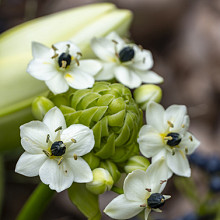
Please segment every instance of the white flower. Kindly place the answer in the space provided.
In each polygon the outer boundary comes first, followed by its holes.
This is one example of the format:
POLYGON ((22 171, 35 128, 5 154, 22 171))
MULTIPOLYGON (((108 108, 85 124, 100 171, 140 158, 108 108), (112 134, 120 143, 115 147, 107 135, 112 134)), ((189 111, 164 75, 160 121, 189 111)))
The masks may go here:
POLYGON ((48 111, 43 120, 43 122, 39 121, 33 121, 23 125, 20 127, 21 143, 25 151, 18 160, 15 170, 16 172, 30 177, 39 175, 42 182, 49 185, 50 188, 59 192, 63 191, 71 186, 73 182, 79 182, 79 183, 92 181, 93 177, 92 172, 88 164, 80 157, 91 151, 94 145, 94 140, 93 131, 84 125, 78 124, 72 125, 67 128, 63 114, 57 107, 55 107, 48 111))
POLYGON ((93 60, 79 60, 82 55, 79 48, 76 45, 69 41, 64 42, 60 42, 53 45, 51 49, 39 43, 35 42, 32 43, 32 48, 33 60, 28 64, 27 72, 34 77, 39 80, 43 80, 51 91, 55 94, 66 92, 68 90, 69 86, 76 89, 83 89, 88 88, 93 86, 94 82, 94 75, 98 73, 101 70, 102 66, 100 62, 93 60))
POLYGON ((142 127, 139 134, 138 142, 140 146, 140 150, 143 155, 147 157, 152 157, 152 163, 153 163, 163 156, 165 159, 164 165, 170 173, 171 177, 173 172, 178 175, 188 177, 191 175, 191 171, 188 160, 185 154, 191 154, 198 147, 200 143, 191 133, 187 132, 189 125, 189 116, 187 115, 187 111, 186 106, 180 105, 173 105, 165 110, 162 106, 154 102, 150 102, 147 107, 146 114, 146 118, 147 124, 142 127))
POLYGON ((129 174, 126 178, 124 182, 123 191, 124 189, 124 194, 120 195, 111 201, 107 206, 104 211, 106 214, 115 219, 129 219, 133 217, 145 209, 145 220, 147 220, 151 209, 158 212, 161 212, 160 208, 164 203, 166 199, 170 198, 170 196, 162 195, 161 193, 164 188, 166 184, 165 178, 168 174, 166 172, 162 173, 157 171, 160 170, 161 172, 162 166, 161 168, 163 158, 155 163, 149 166, 146 172, 141 170, 136 170, 129 174))
POLYGON ((94 52, 103 62, 103 67, 102 71, 98 73, 95 77, 96 80, 109 80, 115 78, 121 83, 125 85, 130 88, 136 88, 140 86, 142 82, 147 83, 159 83, 163 82, 163 78, 158 75, 152 71, 148 71, 153 65, 153 61, 152 57, 151 52, 141 48, 134 44, 128 44, 123 40, 114 32, 112 32, 105 38, 92 38, 91 46, 94 52))

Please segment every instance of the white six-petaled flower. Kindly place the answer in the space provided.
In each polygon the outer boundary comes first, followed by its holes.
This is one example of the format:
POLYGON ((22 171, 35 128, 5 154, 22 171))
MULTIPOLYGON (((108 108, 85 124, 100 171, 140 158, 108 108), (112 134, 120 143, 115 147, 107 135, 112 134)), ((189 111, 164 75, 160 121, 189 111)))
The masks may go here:
POLYGON ((94 83, 94 75, 100 71, 102 67, 101 63, 95 60, 79 60, 82 55, 79 48, 76 45, 69 41, 64 42, 60 42, 53 45, 51 49, 39 43, 35 42, 32 43, 32 50, 33 60, 28 64, 27 72, 34 77, 39 80, 43 80, 51 91, 55 94, 59 94, 68 91, 69 86, 76 89, 84 89, 92 87, 94 83))
POLYGON ((42 182, 49 185, 50 188, 59 192, 69 188, 73 182, 79 182, 79 183, 92 181, 93 177, 92 172, 88 164, 80 157, 91 151, 94 146, 94 138, 93 131, 84 125, 78 124, 71 125, 67 129, 63 114, 56 106, 48 111, 43 120, 43 122, 39 121, 32 121, 23 125, 20 127, 21 143, 25 151, 18 160, 15 170, 16 172, 30 177, 39 175, 42 182))
POLYGON ((136 88, 140 86, 142 82, 145 83, 159 83, 163 82, 163 78, 158 75, 152 71, 148 70, 153 67, 153 61, 152 57, 151 52, 144 49, 134 44, 129 44, 122 40, 115 32, 111 32, 106 38, 93 38, 91 44, 92 49, 98 58, 102 60, 103 68, 95 77, 96 80, 109 80, 115 78, 121 83, 130 88, 136 88))
POLYGON ((187 132, 189 125, 189 116, 187 115, 187 111, 186 106, 182 105, 173 105, 165 110, 161 105, 154 102, 150 102, 147 107, 146 112, 146 118, 147 124, 142 127, 139 133, 138 143, 139 143, 141 153, 148 158, 152 157, 152 164, 163 156, 165 158, 164 165, 169 173, 170 178, 174 172, 177 175, 188 177, 191 175, 191 171, 188 160, 186 155, 193 153, 200 143, 191 133, 187 132))
POLYGON ((124 182, 123 191, 124 189, 124 194, 120 195, 111 201, 107 206, 104 211, 106 214, 115 219, 129 219, 135 216, 142 211, 145 210, 145 220, 147 220, 149 214, 152 209, 157 212, 161 212, 160 208, 164 203, 166 199, 171 197, 167 195, 162 195, 161 193, 164 188, 166 184, 167 174, 166 172, 161 172, 163 169, 162 164, 163 166, 163 158, 155 163, 149 166, 146 172, 141 170, 136 170, 129 174, 126 178, 124 182))

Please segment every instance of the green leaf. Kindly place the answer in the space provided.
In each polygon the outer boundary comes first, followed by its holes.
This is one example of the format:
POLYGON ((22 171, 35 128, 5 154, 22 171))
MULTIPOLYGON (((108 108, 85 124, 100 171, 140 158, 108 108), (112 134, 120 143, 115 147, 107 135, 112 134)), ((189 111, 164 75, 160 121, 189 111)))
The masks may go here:
POLYGON ((89 219, 87 220, 100 220, 101 218, 101 213, 99 207, 98 196, 94 194, 87 190, 85 184, 80 183, 73 183, 71 187, 68 190, 69 197, 73 204, 75 204, 78 209, 89 219))
POLYGON ((183 195, 187 197, 194 203, 195 207, 197 207, 198 208, 201 203, 201 199, 199 195, 198 194, 197 188, 192 178, 179 177, 175 177, 174 179, 174 183, 176 187, 183 195))
POLYGON ((34 220, 38 220, 44 211, 51 200, 55 192, 56 191, 51 190, 48 186, 42 183, 41 182, 29 198, 28 200, 19 214, 17 218, 17 220, 25 220, 29 219, 34 220))
POLYGON ((4 160, 3 156, 0 156, 0 217, 1 215, 3 203, 4 191, 4 160))

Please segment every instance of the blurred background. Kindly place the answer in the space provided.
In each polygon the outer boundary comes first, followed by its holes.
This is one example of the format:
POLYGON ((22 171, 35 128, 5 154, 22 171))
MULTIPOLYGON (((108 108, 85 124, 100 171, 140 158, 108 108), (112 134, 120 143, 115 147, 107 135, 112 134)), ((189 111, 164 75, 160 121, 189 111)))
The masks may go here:
MULTIPOLYGON (((110 2, 115 4, 120 8, 130 9, 134 13, 134 18, 130 31, 132 40, 141 45, 146 49, 151 50, 155 62, 153 70, 164 77, 165 81, 161 86, 163 90, 162 104, 166 107, 172 104, 183 104, 187 106, 191 121, 190 131, 201 141, 201 146, 198 152, 206 158, 211 158, 215 155, 220 156, 220 45, 220 0, 145 0, 110 0, 105 2, 110 2)), ((66 9, 96 2, 104 2, 100 0, 20 0, 0 0, 0 33, 19 24, 31 19, 66 9)), ((14 173, 14 169, 17 158, 13 155, 6 155, 6 173, 4 198, 2 214, 2 219, 15 219, 15 217, 28 197, 35 187, 38 179, 22 177, 22 180, 14 173)), ((184 197, 181 192, 173 181, 170 181, 165 193, 172 195, 173 198, 164 206, 162 214, 156 215, 154 219, 177 219, 177 217, 194 211, 194 207, 188 198, 184 197)), ((42 219, 85 219, 69 201, 67 193, 63 192, 55 196, 47 211, 43 215, 42 219)), ((198 190, 202 197, 209 189, 209 182, 211 175, 207 172, 202 172, 200 168, 192 164, 192 175, 198 190)), ((102 208, 116 195, 108 193, 101 197, 100 204, 102 208)), ((103 215, 103 219, 109 219, 109 218, 103 215)))

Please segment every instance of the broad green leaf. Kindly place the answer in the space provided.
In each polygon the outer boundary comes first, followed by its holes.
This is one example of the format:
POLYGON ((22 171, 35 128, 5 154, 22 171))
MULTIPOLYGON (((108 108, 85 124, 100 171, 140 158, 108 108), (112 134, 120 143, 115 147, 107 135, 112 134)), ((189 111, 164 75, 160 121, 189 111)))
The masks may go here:
POLYGON ((89 219, 87 220, 99 220, 101 219, 101 215, 99 207, 98 196, 94 194, 87 190, 85 184, 80 183, 73 183, 71 187, 68 190, 69 197, 73 204, 75 204, 78 209, 89 219))

